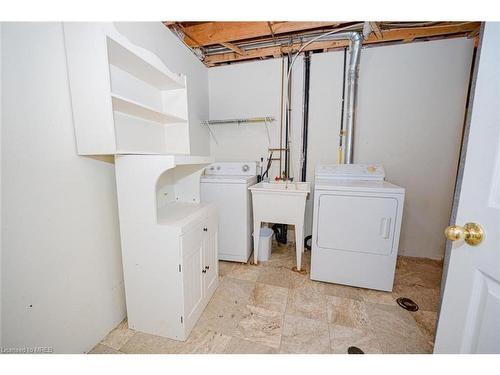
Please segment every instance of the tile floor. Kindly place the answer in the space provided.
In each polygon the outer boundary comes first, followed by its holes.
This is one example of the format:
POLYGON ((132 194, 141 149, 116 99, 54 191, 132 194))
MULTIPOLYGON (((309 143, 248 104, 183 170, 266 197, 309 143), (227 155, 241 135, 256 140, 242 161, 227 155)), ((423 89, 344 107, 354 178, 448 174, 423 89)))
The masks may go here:
POLYGON ((313 281, 309 279, 310 252, 305 252, 304 261, 308 275, 301 275, 291 271, 295 260, 294 244, 277 246, 274 242, 271 259, 257 266, 220 261, 220 283, 218 288, 187 341, 181 342, 130 330, 125 320, 102 340, 90 353, 311 353, 320 354, 335 353, 346 354, 348 346, 357 346, 366 353, 431 353, 433 348, 442 266, 441 262, 426 259, 398 257, 394 291, 389 293, 313 281), (421 307, 418 312, 409 312, 399 307, 395 301, 400 296, 410 297, 421 307))

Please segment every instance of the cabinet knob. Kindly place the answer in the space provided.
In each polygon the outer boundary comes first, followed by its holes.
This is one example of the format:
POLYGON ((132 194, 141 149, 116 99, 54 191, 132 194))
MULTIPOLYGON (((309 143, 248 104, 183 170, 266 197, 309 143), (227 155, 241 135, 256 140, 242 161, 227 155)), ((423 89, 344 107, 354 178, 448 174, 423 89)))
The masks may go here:
POLYGON ((203 231, 207 232, 207 228, 203 228, 203 231))
POLYGON ((208 270, 211 268, 209 266, 205 266, 205 269, 208 270))
POLYGON ((206 273, 206 270, 202 270, 202 273, 206 273))

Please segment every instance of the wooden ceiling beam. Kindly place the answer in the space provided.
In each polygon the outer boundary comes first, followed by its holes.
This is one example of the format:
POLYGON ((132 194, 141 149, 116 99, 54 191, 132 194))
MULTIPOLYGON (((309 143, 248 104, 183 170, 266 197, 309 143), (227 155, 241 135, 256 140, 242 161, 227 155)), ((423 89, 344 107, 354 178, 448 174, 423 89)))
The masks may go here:
POLYGON ((241 56, 246 55, 246 52, 234 44, 233 43, 225 42, 221 42, 220 44, 225 47, 231 50, 241 56))
POLYGON ((273 32, 275 35, 284 33, 300 31, 311 29, 337 26, 339 22, 291 22, 282 21, 278 22, 272 22, 272 34, 270 27, 269 22, 206 22, 190 26, 183 27, 185 34, 190 36, 184 41, 191 46, 196 46, 192 40, 196 40, 202 46, 220 44, 223 42, 232 42, 240 40, 272 35, 273 32))
MULTIPOLYGON (((417 38, 443 36, 452 34, 469 33, 480 28, 480 22, 467 22, 465 23, 415 28, 405 28, 388 30, 384 30, 382 39, 378 39, 376 35, 372 34, 362 43, 367 44, 397 41, 413 40, 417 38)), ((207 56, 204 61, 207 65, 209 64, 214 65, 232 61, 238 61, 285 54, 289 52, 296 52, 303 44, 297 43, 290 46, 275 46, 259 48, 246 51, 246 55, 240 55, 236 53, 225 53, 207 56)), ((349 40, 334 40, 332 41, 322 41, 314 42, 307 46, 304 50, 305 51, 336 48, 348 46, 349 40)))
POLYGON ((378 39, 382 39, 383 37, 382 31, 380 29, 378 22, 369 22, 371 28, 375 34, 378 39))

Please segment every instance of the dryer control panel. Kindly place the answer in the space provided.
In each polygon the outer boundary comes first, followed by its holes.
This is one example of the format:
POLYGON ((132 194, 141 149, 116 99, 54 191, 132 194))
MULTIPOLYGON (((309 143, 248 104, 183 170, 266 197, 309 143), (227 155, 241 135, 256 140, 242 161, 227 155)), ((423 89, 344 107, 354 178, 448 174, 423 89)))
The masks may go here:
POLYGON ((257 176, 257 162, 217 162, 208 166, 205 170, 205 175, 224 175, 247 176, 257 176))
POLYGON ((379 164, 318 164, 316 168, 316 178, 327 179, 339 179, 383 181, 385 178, 385 172, 383 166, 379 164))

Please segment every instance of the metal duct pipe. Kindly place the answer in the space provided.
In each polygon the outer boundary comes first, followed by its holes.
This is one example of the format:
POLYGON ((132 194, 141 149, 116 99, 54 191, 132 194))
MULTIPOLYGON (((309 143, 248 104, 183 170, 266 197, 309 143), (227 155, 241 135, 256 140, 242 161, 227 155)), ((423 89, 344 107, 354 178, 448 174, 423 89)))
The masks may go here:
POLYGON ((361 48, 363 37, 361 34, 356 32, 351 34, 350 41, 350 58, 349 63, 347 84, 346 115, 346 133, 343 163, 349 164, 353 164, 353 151, 354 129, 357 99, 357 90, 359 74, 359 64, 361 48))
MULTIPOLYGON (((357 90, 357 85, 359 69, 359 64, 361 48, 363 37, 361 33, 352 31, 344 32, 340 32, 340 30, 334 30, 318 36, 310 40, 302 46, 294 56, 288 68, 286 85, 288 86, 293 65, 300 53, 310 44, 315 41, 323 38, 327 36, 332 40, 350 39, 350 47, 349 45, 350 56, 348 74, 348 87, 346 103, 346 134, 343 163, 349 164, 353 164, 353 140, 357 90)), ((285 105, 288 112, 290 105, 290 96, 288 92, 285 105)))

